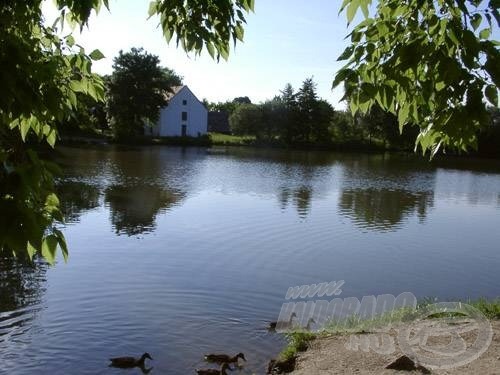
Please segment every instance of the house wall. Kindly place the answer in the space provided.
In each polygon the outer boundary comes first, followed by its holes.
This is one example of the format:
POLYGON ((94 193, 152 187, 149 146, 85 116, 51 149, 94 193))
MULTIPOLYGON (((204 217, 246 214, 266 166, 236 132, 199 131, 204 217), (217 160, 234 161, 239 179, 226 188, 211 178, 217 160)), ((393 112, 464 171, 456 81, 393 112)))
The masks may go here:
POLYGON ((157 129, 152 130, 160 136, 182 136, 182 125, 186 125, 186 135, 196 137, 207 133, 207 120, 208 112, 204 105, 200 102, 190 90, 185 86, 174 96, 170 99, 168 106, 161 109, 159 123, 157 129), (187 121, 182 120, 182 112, 187 112, 187 121), (186 105, 182 104, 185 99, 186 105))

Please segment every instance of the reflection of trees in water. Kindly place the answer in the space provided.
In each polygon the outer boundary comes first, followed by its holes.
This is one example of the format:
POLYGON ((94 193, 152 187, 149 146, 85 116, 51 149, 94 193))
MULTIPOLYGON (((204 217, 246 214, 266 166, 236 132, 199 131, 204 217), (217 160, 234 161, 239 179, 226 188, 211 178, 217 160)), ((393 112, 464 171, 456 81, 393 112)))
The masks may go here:
POLYGON ((339 206, 342 214, 352 219, 363 228, 384 231, 388 231, 398 229, 405 218, 411 215, 416 214, 422 222, 426 217, 428 208, 432 206, 434 195, 432 191, 428 192, 420 192, 414 193, 403 190, 390 190, 360 189, 358 190, 344 190, 341 195, 339 206))
POLYGON ((300 218, 305 218, 308 214, 310 210, 312 195, 312 188, 309 186, 303 185, 293 189, 287 187, 282 188, 279 194, 279 199, 282 210, 286 209, 291 202, 296 208, 300 218))
POLYGON ((180 201, 184 198, 184 194, 179 191, 171 190, 166 190, 158 186, 150 185, 113 185, 105 189, 105 203, 109 205, 111 216, 111 222, 117 234, 125 234, 130 236, 154 230, 156 226, 155 221, 158 214, 166 210, 180 201))
POLYGON ((359 226, 368 229, 383 231, 395 230, 400 228, 403 221, 409 216, 417 215, 420 221, 424 221, 429 208, 433 206, 434 200, 435 178, 435 169, 429 164, 425 165, 411 158, 392 157, 391 155, 375 155, 373 156, 358 157, 352 160, 346 159, 343 164, 342 192, 339 201, 340 214, 350 218, 359 226))
POLYGON ((75 222, 84 212, 98 207, 99 203, 100 191, 99 187, 82 182, 72 181, 61 181, 57 186, 57 193, 60 200, 60 207, 66 222, 75 222))
POLYGON ((11 257, 0 257, 0 343, 7 340, 11 337, 30 328, 28 325, 35 317, 36 313, 41 309, 40 305, 45 288, 47 264, 36 261, 31 265, 19 261, 11 257))

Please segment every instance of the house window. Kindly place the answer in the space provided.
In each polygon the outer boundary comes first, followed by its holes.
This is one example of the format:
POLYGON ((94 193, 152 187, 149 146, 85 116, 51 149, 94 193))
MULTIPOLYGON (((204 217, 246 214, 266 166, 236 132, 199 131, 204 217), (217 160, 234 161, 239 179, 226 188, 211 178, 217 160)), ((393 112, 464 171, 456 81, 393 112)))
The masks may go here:
POLYGON ((183 100, 182 103, 183 105, 187 105, 187 100, 183 100))
POLYGON ((181 132, 181 133, 183 137, 187 136, 187 127, 186 125, 182 125, 181 132))
POLYGON ((183 111, 185 112, 182 112, 182 121, 187 121, 187 112, 183 111))

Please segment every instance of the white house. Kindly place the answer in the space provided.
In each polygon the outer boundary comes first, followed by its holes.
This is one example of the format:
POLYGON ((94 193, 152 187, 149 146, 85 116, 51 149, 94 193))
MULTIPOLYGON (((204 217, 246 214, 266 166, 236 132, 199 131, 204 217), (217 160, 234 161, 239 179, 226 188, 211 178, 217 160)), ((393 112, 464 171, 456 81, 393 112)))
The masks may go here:
POLYGON ((202 102, 201 103, 188 87, 186 85, 173 87, 173 93, 168 93, 168 104, 160 110, 159 122, 151 128, 146 125, 145 134, 156 136, 186 136, 197 137, 207 133, 208 111, 202 102))

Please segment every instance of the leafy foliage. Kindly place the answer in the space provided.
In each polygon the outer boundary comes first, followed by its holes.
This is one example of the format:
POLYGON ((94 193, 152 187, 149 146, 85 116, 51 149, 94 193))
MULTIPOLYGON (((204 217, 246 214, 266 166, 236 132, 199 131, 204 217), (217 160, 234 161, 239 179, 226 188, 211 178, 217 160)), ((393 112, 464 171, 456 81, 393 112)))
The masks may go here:
MULTIPOLYGON (((54 261, 57 246, 61 248, 63 255, 67 257, 67 248, 64 237, 54 224, 62 221, 58 198, 53 192, 53 178, 58 169, 51 163, 41 160, 35 150, 44 144, 54 148, 58 135, 57 124, 68 118, 78 105, 77 95, 82 94, 101 101, 103 97, 103 86, 100 78, 91 73, 92 57, 86 54, 83 48, 75 46, 72 36, 58 37, 57 23, 50 27, 43 23, 39 1, 23 2, 10 1, 0 9, 1 79, 3 83, 3 93, 0 99, 0 210, 0 251, 13 253, 18 256, 32 258, 37 252, 50 262, 54 261)), ((99 53, 93 51, 94 60, 100 57, 99 53)))
POLYGON ((262 112, 259 106, 254 104, 244 104, 237 106, 231 115, 229 119, 230 124, 232 132, 237 135, 254 134, 258 139, 261 135, 262 117, 262 112))
MULTIPOLYGON (((67 257, 67 246, 63 235, 57 228, 57 224, 62 222, 58 199, 54 192, 53 179, 58 170, 54 165, 39 158, 38 153, 47 146, 53 148, 58 137, 58 125, 70 123, 73 112, 82 110, 84 97, 89 97, 98 102, 104 99, 104 86, 101 78, 91 72, 92 61, 104 58, 99 50, 88 52, 76 44, 72 34, 61 37, 64 24, 82 27, 87 24, 92 11, 99 12, 102 6, 109 7, 108 0, 54 0, 61 15, 52 26, 47 26, 41 12, 42 0, 15 1, 8 0, 3 2, 0 11, 0 78, 3 84, 0 99, 0 222, 0 252, 23 258, 32 258, 37 254, 54 263, 57 246, 62 249, 63 256, 67 257)), ((230 41, 243 40, 244 13, 253 9, 253 0, 228 0, 216 2, 173 0, 151 2, 150 14, 160 16, 162 27, 167 40, 176 34, 177 40, 185 50, 200 53, 204 42, 211 56, 228 58, 230 41)))
POLYGON ((157 122, 160 108, 167 104, 166 96, 174 86, 182 85, 182 78, 170 69, 161 67, 159 57, 148 53, 142 49, 132 48, 130 52, 120 51, 118 57, 114 58, 113 70, 107 89, 107 98, 106 103, 108 116, 111 128, 116 138, 127 138, 143 134, 145 124, 153 124, 157 122))
POLYGON ((159 15, 162 29, 166 40, 170 42, 175 34, 177 46, 181 45, 185 51, 193 51, 197 54, 201 53, 204 47, 212 57, 219 60, 221 56, 227 61, 229 55, 231 42, 243 41, 244 33, 243 26, 246 22, 244 12, 248 13, 254 9, 254 0, 220 0, 216 1, 196 0, 185 1, 181 0, 155 0, 150 3, 149 16, 159 15))
POLYGON ((397 116, 400 128, 408 124, 416 124, 421 127, 417 142, 425 153, 430 148, 432 156, 443 146, 450 146, 463 150, 476 145, 477 130, 488 121, 487 104, 498 106, 498 90, 500 74, 499 42, 491 39, 492 29, 500 23, 498 0, 483 1, 479 0, 379 0, 374 16, 369 15, 370 0, 344 0, 340 11, 345 11, 349 23, 353 21, 358 9, 362 10, 365 19, 350 32, 351 44, 338 59, 347 61, 346 65, 338 72, 333 83, 334 87, 343 82, 351 111, 366 113, 376 104, 397 116))

